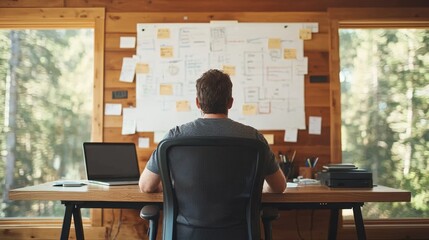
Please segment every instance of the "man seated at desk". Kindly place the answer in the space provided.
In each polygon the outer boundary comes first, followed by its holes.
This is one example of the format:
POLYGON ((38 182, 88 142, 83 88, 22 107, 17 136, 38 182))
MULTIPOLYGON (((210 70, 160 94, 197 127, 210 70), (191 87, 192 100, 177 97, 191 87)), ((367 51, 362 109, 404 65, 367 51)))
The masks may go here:
MULTIPOLYGON (((236 137, 255 138, 263 142, 268 149, 269 146, 263 135, 254 128, 234 121, 228 118, 228 111, 232 106, 233 102, 232 91, 232 83, 228 75, 218 70, 209 70, 202 75, 196 82, 196 89, 197 91, 196 104, 201 111, 203 117, 171 129, 164 138, 169 138, 189 136, 217 136, 236 137)), ((267 150, 266 163, 264 169, 265 181, 263 191, 267 192, 282 193, 286 188, 286 178, 276 162, 273 152, 267 150)), ((142 192, 162 192, 162 184, 156 157, 156 151, 154 151, 151 156, 143 172, 140 177, 139 186, 142 192)))

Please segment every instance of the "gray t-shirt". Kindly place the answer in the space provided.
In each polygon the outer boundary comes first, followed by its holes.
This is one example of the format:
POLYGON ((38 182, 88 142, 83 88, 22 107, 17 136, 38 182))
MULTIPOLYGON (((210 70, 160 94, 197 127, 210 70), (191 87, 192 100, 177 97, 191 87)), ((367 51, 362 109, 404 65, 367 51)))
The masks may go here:
MULTIPOLYGON (((169 130, 169 131, 164 138, 170 138, 190 136, 215 136, 238 137, 257 139, 264 143, 269 150, 269 146, 262 134, 252 127, 236 122, 228 118, 200 118, 191 122, 178 126, 169 130)), ((264 171, 265 176, 275 173, 279 168, 274 155, 270 149, 267 153, 264 171)), ((159 174, 159 170, 156 158, 156 151, 154 151, 151 156, 146 166, 147 169, 154 173, 159 174)))

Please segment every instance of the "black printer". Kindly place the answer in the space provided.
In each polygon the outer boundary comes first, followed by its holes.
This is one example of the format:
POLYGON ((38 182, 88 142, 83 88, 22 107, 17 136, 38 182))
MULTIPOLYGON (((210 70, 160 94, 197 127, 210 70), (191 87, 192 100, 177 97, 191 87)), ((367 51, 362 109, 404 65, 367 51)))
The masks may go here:
POLYGON ((322 171, 317 174, 317 179, 321 181, 319 182, 323 185, 334 188, 372 188, 373 186, 372 173, 367 171, 364 169, 360 169, 352 164, 329 164, 324 166, 322 171))

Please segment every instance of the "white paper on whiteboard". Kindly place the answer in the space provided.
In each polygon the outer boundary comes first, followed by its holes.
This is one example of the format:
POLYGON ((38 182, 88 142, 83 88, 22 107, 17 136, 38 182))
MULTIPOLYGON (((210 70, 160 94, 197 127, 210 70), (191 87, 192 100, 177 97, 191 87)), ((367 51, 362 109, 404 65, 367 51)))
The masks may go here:
POLYGON ((297 60, 293 62, 293 71, 298 74, 300 75, 304 75, 308 73, 308 59, 309 58, 305 57, 301 59, 297 59, 297 60))

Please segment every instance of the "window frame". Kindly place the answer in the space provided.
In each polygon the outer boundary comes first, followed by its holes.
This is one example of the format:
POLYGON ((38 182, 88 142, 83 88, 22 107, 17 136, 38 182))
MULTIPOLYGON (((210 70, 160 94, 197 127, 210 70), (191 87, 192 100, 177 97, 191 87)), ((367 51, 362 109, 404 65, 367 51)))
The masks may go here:
MULTIPOLYGON (((91 141, 103 142, 103 129, 104 125, 103 112, 104 88, 104 46, 105 24, 105 8, 0 8, 0 29, 51 29, 92 28, 94 31, 94 66, 93 89, 93 108, 91 120, 91 141)), ((21 227, 25 226, 48 225, 62 225, 62 218, 6 218, 0 220, 0 227, 8 227, 17 226, 21 227)), ((84 224, 91 224, 91 226, 102 226, 102 209, 91 209, 90 220, 83 219, 84 224)))
MULTIPOLYGON (((330 22, 330 95, 331 111, 330 115, 331 119, 330 126, 331 124, 331 161, 334 163, 342 163, 341 133, 341 88, 340 77, 339 30, 349 28, 360 28, 364 29, 373 28, 422 28, 429 29, 429 8, 360 8, 334 8, 328 10, 330 22)), ((365 219, 365 224, 371 229, 375 229, 388 228, 390 232, 399 233, 391 230, 398 229, 399 225, 403 232, 405 226, 408 232, 421 232, 420 229, 429 227, 429 218, 421 218, 419 219, 365 219)), ((342 220, 342 228, 346 231, 354 226, 354 220, 342 220)))

